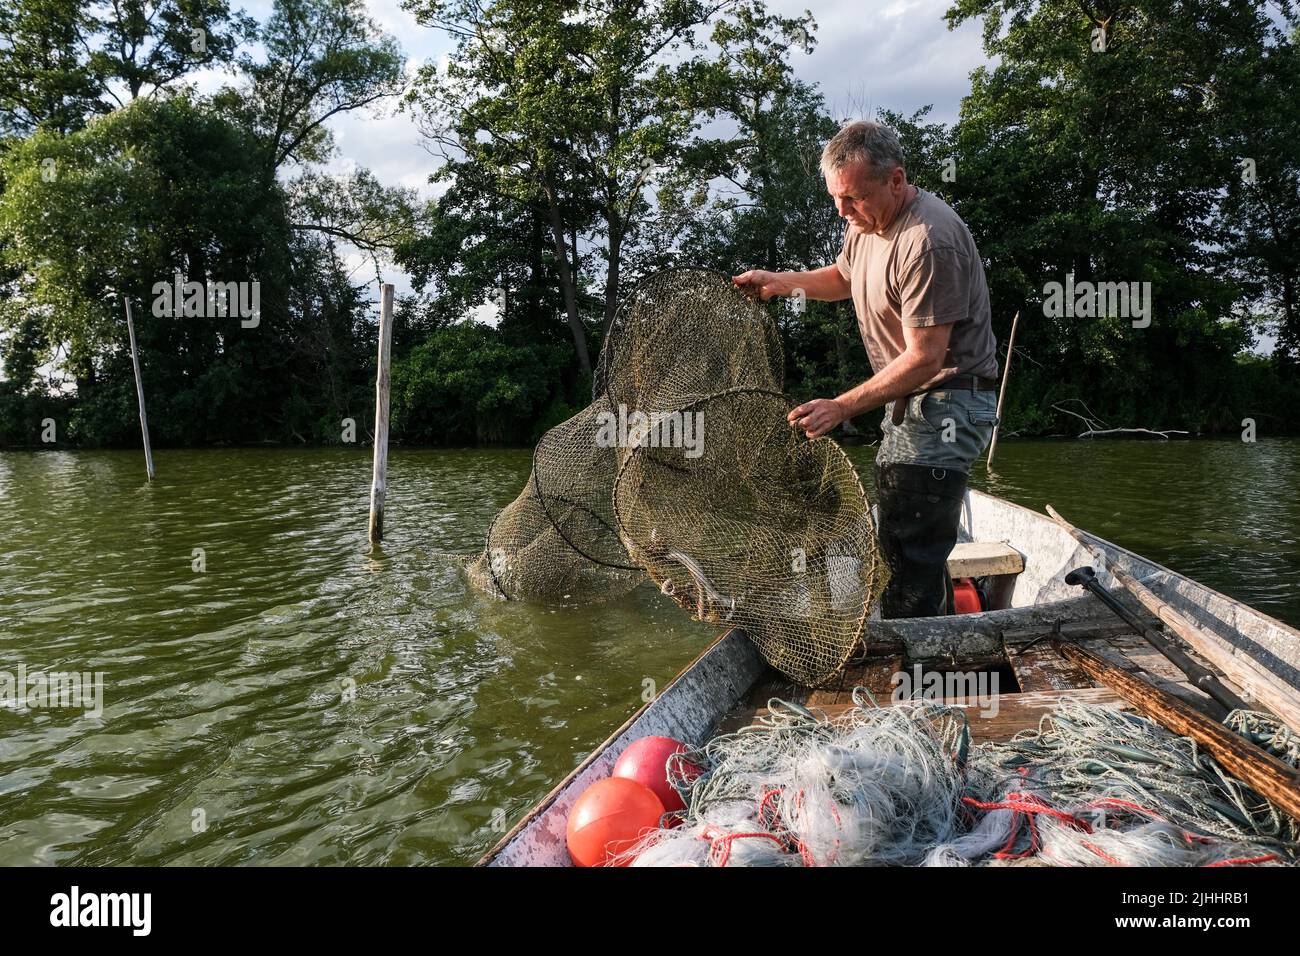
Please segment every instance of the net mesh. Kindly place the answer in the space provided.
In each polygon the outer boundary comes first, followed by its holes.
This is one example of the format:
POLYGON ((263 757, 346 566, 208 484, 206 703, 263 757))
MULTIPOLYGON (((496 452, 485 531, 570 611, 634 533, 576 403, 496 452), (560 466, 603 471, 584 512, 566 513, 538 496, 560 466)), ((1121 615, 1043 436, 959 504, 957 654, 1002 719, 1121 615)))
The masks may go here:
POLYGON ((736 290, 725 275, 702 269, 671 269, 647 277, 620 306, 601 350, 592 405, 546 434, 536 447, 528 486, 491 523, 483 553, 470 565, 470 579, 479 589, 504 599, 584 603, 621 596, 647 578, 699 620, 742 628, 769 663, 800 683, 817 686, 834 676, 858 644, 865 620, 886 583, 868 503, 857 473, 839 446, 827 438, 810 441, 787 423, 780 336, 769 310, 736 290))
MULTIPOLYGON (((883 707, 861 686, 852 692, 853 707, 832 718, 776 698, 752 725, 673 755, 667 765, 668 781, 685 803, 617 857, 634 866, 835 866, 860 865, 989 866, 1025 865, 1118 866, 1296 865, 1300 852, 1296 823, 1226 771, 1198 745, 1138 715, 1065 701, 1045 713, 1039 725, 1002 742, 973 740, 965 709, 924 700, 883 707)), ((1292 767, 1298 757, 1285 726, 1267 715, 1237 711, 1224 722, 1269 747, 1292 767)))
POLYGON ((784 382, 784 356, 779 333, 769 311, 737 291, 723 274, 701 269, 668 269, 645 278, 620 306, 606 336, 596 370, 595 392, 606 396, 612 409, 670 412, 706 396, 744 385, 781 392, 784 382))
POLYGON ((615 527, 610 486, 617 469, 616 448, 603 446, 596 441, 596 421, 607 404, 602 399, 547 432, 535 449, 533 470, 519 496, 497 515, 488 531, 484 550, 469 568, 470 579, 478 589, 503 599, 583 603, 609 599, 628 592, 646 578, 643 570, 632 563, 615 527))
POLYGON ((873 583, 883 577, 875 565, 870 516, 856 471, 837 444, 825 440, 809 441, 786 422, 789 402, 778 393, 742 387, 692 403, 684 411, 697 415, 709 435, 698 458, 683 457, 678 449, 641 445, 631 449, 619 471, 614 494, 618 523, 631 550, 663 592, 698 619, 742 627, 768 662, 799 683, 817 684, 836 672, 855 647, 867 611, 873 583))

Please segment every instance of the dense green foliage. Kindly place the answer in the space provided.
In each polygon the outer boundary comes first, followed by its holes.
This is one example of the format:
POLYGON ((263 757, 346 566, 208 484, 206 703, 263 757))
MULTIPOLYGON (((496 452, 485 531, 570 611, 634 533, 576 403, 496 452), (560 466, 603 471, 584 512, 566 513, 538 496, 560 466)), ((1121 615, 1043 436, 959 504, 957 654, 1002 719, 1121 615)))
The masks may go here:
MULTIPOLYGON (((188 57, 193 22, 207 24, 206 48, 233 56, 234 45, 213 38, 226 7, 198 0, 104 5, 98 20, 75 2, 37 4, 48 19, 64 15, 73 41, 129 35, 138 59, 114 65, 95 55, 76 61, 72 42, 68 53, 87 80, 73 91, 63 74, 43 74, 49 89, 0 87, 25 101, 0 114, 9 120, 0 160, 0 250, 8 281, 0 295, 0 320, 5 376, 0 385, 0 444, 36 444, 53 418, 58 443, 129 444, 139 439, 122 297, 132 301, 154 439, 161 444, 339 440, 346 416, 363 422, 372 400, 364 378, 376 343, 365 292, 349 279, 336 240, 371 250, 412 221, 407 196, 378 186, 364 171, 348 179, 330 179, 315 168, 332 150, 325 120, 399 90, 403 62, 392 40, 380 38, 356 0, 282 0, 258 37, 274 60, 241 59, 241 84, 203 99, 176 80, 211 57, 188 57), (260 318, 156 315, 157 283, 171 283, 178 272, 190 281, 259 284, 260 318), (133 99, 114 105, 123 87, 133 99), (138 95, 144 82, 155 87, 151 95, 138 95)), ((15 45, 0 51, 6 75, 28 51, 15 45)), ((0 17, 6 26, 30 14, 34 8, 22 2, 0 17)))
MULTIPOLYGON (((757 0, 634 2, 630 0, 404 0, 421 22, 454 38, 454 55, 407 78, 400 49, 365 16, 361 0, 279 0, 266 24, 256 24, 221 0, 0 0, 0 445, 38 445, 52 418, 59 444, 131 444, 139 439, 121 297, 131 297, 156 443, 331 442, 366 439, 373 410, 375 274, 392 261, 412 276, 419 294, 400 301, 394 333, 393 440, 414 444, 526 443, 588 401, 594 357, 619 299, 638 277, 669 264, 802 271, 832 262, 844 233, 818 172, 820 148, 841 123, 793 66, 816 39, 813 17, 779 18, 757 0), (409 111, 440 163, 437 199, 422 205, 363 171, 332 177, 330 118, 386 102, 409 111), (155 285, 180 273, 194 281, 259 283, 261 319, 155 316, 155 285), (201 97, 187 78, 214 63, 233 67, 234 83, 201 97), (346 264, 356 251, 372 260, 369 277, 346 264)), ((1114 425, 1235 433, 1251 417, 1262 434, 1300 430, 1300 58, 1291 6, 1190 0, 1138 0, 1109 8, 1066 0, 955 0, 948 22, 982 21, 989 65, 975 71, 955 125, 881 111, 904 139, 911 179, 949 200, 970 226, 986 262, 999 341, 1021 312, 1006 427, 1019 434, 1075 434, 1083 428, 1062 406, 1114 425), (1045 285, 1074 281, 1151 282, 1152 324, 1140 329, 1127 318, 1048 317, 1045 285)), ((792 397, 833 396, 870 373, 849 303, 776 306, 785 335, 792 397)))

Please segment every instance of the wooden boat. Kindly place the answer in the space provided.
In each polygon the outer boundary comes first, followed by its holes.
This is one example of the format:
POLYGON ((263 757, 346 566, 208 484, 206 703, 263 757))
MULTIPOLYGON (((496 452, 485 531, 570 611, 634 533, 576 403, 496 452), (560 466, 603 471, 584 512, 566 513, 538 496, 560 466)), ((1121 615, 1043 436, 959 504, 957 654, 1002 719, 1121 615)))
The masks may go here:
MULTIPOLYGON (((1212 712, 1213 702, 1097 598, 1065 583, 1065 574, 1077 567, 1098 564, 1095 556, 1058 524, 1043 515, 995 497, 972 490, 964 508, 961 540, 948 562, 953 576, 987 577, 992 584, 989 610, 959 616, 868 622, 864 655, 848 664, 836 682, 815 690, 797 687, 767 666, 739 628, 724 633, 553 789, 478 862, 488 866, 570 866, 565 836, 569 808, 590 783, 609 775, 618 756, 632 741, 648 735, 666 735, 695 745, 752 722, 775 696, 833 715, 852 706, 849 695, 855 686, 865 686, 887 706, 902 675, 944 673, 950 690, 983 686, 997 693, 997 708, 989 707, 987 695, 948 695, 945 702, 966 708, 975 740, 1001 740, 1034 725, 1063 698, 1123 710, 1130 706, 1110 689, 1096 684, 1041 639, 1056 629, 1103 657, 1205 711, 1212 712)), ((1118 586, 1110 569, 1125 571, 1196 625, 1194 634, 1180 646, 1255 708, 1275 714, 1292 728, 1300 727, 1300 631, 1106 540, 1084 533, 1081 537, 1104 553, 1106 567, 1096 567, 1099 582, 1155 626, 1157 620, 1118 586)))

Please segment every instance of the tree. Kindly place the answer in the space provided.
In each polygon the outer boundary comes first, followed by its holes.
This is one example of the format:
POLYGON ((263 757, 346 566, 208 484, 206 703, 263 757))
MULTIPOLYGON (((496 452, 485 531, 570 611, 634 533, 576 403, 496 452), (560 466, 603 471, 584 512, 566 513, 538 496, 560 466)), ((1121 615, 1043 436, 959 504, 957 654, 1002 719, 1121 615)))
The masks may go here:
POLYGON ((1230 108, 1242 61, 1260 58, 1277 38, 1262 5, 1159 0, 1093 5, 1069 0, 961 0, 947 13, 950 26, 983 17, 985 50, 996 65, 975 70, 956 131, 955 202, 989 260, 995 314, 1003 324, 1016 309, 1024 310, 1020 343, 1043 366, 1044 378, 1020 377, 1019 387, 1034 386, 1044 407, 1056 398, 1086 396, 1099 414, 1129 423, 1226 427, 1238 415, 1228 404, 1209 405, 1191 394, 1213 394, 1250 334, 1232 315, 1242 289, 1216 262, 1214 248, 1225 236, 1217 210, 1237 161, 1225 147, 1224 130, 1251 122, 1230 108), (1127 316, 1048 320, 1041 307, 1045 281, 1065 281, 1067 274, 1080 281, 1151 282, 1154 311, 1150 328, 1134 329, 1127 316))
MULTIPOLYGON (((749 268, 802 271, 820 268, 836 260, 845 230, 820 173, 820 156, 825 143, 841 125, 827 113, 821 94, 795 77, 790 58, 814 48, 816 24, 810 15, 791 19, 770 14, 761 3, 744 3, 715 24, 711 37, 720 54, 710 61, 711 80, 698 86, 713 97, 703 103, 710 113, 736 129, 730 137, 697 141, 658 195, 663 229, 669 230, 685 261, 711 265, 730 274, 749 268)), ((787 389, 795 398, 837 392, 870 374, 850 303, 799 302, 778 304, 777 318, 785 334, 788 372, 787 389)))
POLYGON ((1276 334, 1275 358, 1294 373, 1300 361, 1300 50, 1296 50, 1300 31, 1293 31, 1287 41, 1269 47, 1265 56, 1245 58, 1234 66, 1241 74, 1219 95, 1225 102, 1224 114, 1237 120, 1223 124, 1222 133, 1229 156, 1238 166, 1228 179, 1222 214, 1226 231, 1222 261, 1251 299, 1272 321, 1276 334))
POLYGON ((395 40, 379 30, 359 0, 276 0, 271 16, 261 33, 265 56, 259 61, 246 54, 239 62, 250 84, 236 95, 226 94, 221 103, 233 113, 241 112, 264 146, 264 162, 267 179, 289 163, 307 164, 327 160, 334 145, 327 124, 331 118, 375 104, 402 91, 404 59, 395 40))
POLYGON ((40 126, 68 133, 81 127, 88 119, 174 84, 198 68, 230 62, 239 43, 250 36, 254 22, 242 13, 232 13, 226 0, 118 0, 83 3, 72 0, 5 0, 0 3, 0 135, 27 135, 40 126))
MULTIPOLYGON (((169 282, 176 271, 200 282, 212 277, 245 281, 268 279, 256 250, 269 236, 286 234, 284 204, 259 186, 256 144, 244 133, 203 104, 184 94, 138 101, 67 136, 43 129, 11 150, 2 160, 6 189, 0 199, 0 233, 9 262, 21 270, 20 295, 6 304, 9 316, 41 315, 44 342, 65 348, 82 397, 89 397, 103 364, 121 353, 122 295, 148 308, 156 282, 169 282)), ((175 322, 154 346, 171 350, 191 375, 199 375, 219 348, 219 329, 208 324, 175 322)))
POLYGON ((43 125, 64 133, 80 127, 90 114, 101 111, 101 85, 87 64, 82 41, 89 30, 89 17, 78 0, 6 0, 0 4, 0 136, 23 136, 43 125))
POLYGON ((696 47, 695 29, 732 2, 597 0, 540 4, 533 0, 503 0, 485 8, 473 0, 406 0, 404 5, 422 21, 457 38, 457 49, 443 74, 426 65, 409 100, 425 119, 429 138, 441 148, 491 172, 483 194, 490 203, 506 201, 539 209, 545 214, 551 263, 558 276, 579 369, 588 376, 592 368, 581 304, 584 282, 579 241, 587 238, 604 260, 601 321, 607 327, 619 302, 623 256, 649 206, 643 191, 654 167, 671 163, 701 119, 691 81, 703 75, 698 62, 672 63, 673 53, 696 47))
MULTIPOLYGON (((313 167, 333 146, 325 125, 332 116, 373 103, 400 90, 402 62, 393 40, 377 33, 354 0, 281 0, 267 27, 266 46, 279 58, 273 64, 243 61, 249 72, 246 85, 205 99, 184 88, 153 90, 67 134, 46 123, 12 148, 0 164, 0 253, 12 274, 11 297, 0 304, 8 383, 17 395, 30 388, 35 369, 50 361, 65 363, 76 378, 76 436, 87 441, 123 441, 132 421, 129 364, 122 346, 122 295, 134 299, 142 360, 157 405, 155 437, 161 442, 244 441, 268 437, 331 440, 343 410, 369 404, 362 386, 374 337, 364 297, 347 277, 336 243, 349 243, 376 256, 398 243, 411 228, 410 194, 382 186, 364 169, 344 177, 326 177, 313 167), (158 283, 170 284, 176 274, 191 282, 245 282, 261 288, 262 321, 252 327, 214 316, 158 317, 151 309, 158 283), (292 167, 296 178, 277 175, 292 167)), ((124 50, 147 76, 165 84, 179 64, 146 47, 124 50)), ((214 4, 163 4, 159 9, 214 10, 214 4)))
POLYGON ((319 232, 374 254, 393 248, 411 227, 411 191, 384 187, 363 170, 347 177, 330 177, 310 168, 331 157, 335 147, 328 123, 332 118, 367 108, 399 95, 404 87, 404 59, 395 39, 383 33, 366 13, 360 0, 277 0, 262 35, 265 58, 241 57, 239 62, 248 81, 242 88, 225 90, 215 99, 218 107, 247 126, 261 145, 263 183, 268 189, 281 174, 295 170, 300 177, 288 187, 294 202, 293 229, 319 232))
POLYGON ((82 45, 90 51, 87 66, 100 85, 103 95, 119 106, 140 97, 142 93, 160 90, 203 66, 230 61, 241 40, 251 37, 254 21, 241 13, 232 15, 227 0, 112 0, 92 4, 86 22, 94 38, 86 37, 82 45), (115 88, 116 82, 125 87, 125 100, 115 88))

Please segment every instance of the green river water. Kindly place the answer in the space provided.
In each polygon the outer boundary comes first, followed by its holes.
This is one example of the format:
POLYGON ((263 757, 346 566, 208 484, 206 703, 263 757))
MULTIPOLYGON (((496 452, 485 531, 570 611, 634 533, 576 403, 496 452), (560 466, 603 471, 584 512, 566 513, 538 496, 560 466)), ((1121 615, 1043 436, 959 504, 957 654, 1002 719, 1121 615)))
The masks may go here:
MULTIPOLYGON (((148 485, 139 452, 0 453, 0 678, 26 671, 103 672, 103 707, 98 717, 71 708, 0 708, 0 864, 450 864, 470 862, 641 703, 648 688, 663 686, 717 632, 688 619, 650 586, 604 607, 544 608, 484 600, 468 589, 456 557, 477 551, 494 512, 516 495, 530 469, 528 450, 394 450, 391 457, 385 546, 372 556, 365 545, 370 452, 358 450, 160 450, 157 479, 148 485)), ((1254 442, 1004 442, 995 476, 978 464, 972 484, 1037 509, 1050 502, 1076 523, 1293 624, 1300 624, 1300 438, 1254 442)), ((873 448, 849 449, 868 479, 873 448)))

